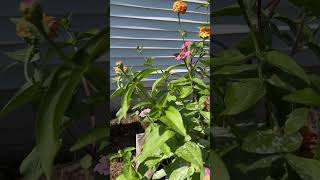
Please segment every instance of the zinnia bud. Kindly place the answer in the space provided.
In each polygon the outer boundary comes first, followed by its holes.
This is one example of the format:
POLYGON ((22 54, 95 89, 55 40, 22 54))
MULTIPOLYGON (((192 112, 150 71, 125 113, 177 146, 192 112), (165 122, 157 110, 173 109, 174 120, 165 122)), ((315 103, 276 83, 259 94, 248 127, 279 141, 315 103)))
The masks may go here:
POLYGON ((186 13, 187 9, 187 3, 184 2, 180 0, 179 0, 175 2, 173 6, 173 12, 178 13, 182 13, 182 14, 186 13))
POLYGON ((199 36, 202 38, 206 38, 210 37, 211 29, 210 27, 201 27, 199 32, 199 36))
POLYGON ((43 21, 46 27, 49 38, 52 39, 56 37, 57 37, 58 29, 59 29, 59 25, 58 21, 56 21, 55 17, 49 16, 48 16, 44 14, 43 17, 43 21))

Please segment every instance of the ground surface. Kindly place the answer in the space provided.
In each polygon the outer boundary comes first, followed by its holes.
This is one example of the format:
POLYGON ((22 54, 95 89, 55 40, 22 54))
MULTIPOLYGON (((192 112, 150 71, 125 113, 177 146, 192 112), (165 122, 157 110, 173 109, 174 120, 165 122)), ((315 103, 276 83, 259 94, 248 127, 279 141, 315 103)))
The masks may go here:
MULTIPOLYGON (((118 119, 113 119, 111 122, 111 126, 110 139, 111 143, 110 148, 110 153, 116 153, 117 151, 126 147, 135 147, 136 145, 136 134, 141 133, 145 132, 144 131, 139 122, 140 118, 135 114, 131 114, 125 119, 121 120, 120 124, 118 123, 118 119)), ((117 176, 121 175, 122 164, 121 160, 117 159, 110 161, 110 178, 111 180, 115 180, 117 176)))

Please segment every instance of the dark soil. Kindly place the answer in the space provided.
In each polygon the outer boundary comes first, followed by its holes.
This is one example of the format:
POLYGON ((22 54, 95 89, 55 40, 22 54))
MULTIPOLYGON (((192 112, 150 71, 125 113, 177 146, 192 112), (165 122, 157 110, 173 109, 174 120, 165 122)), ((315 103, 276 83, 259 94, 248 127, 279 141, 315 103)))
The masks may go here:
MULTIPOLYGON (((144 130, 140 123, 140 118, 135 114, 130 114, 126 119, 122 119, 120 123, 119 123, 118 119, 113 119, 110 124, 111 124, 110 140, 111 142, 110 149, 110 153, 112 154, 118 152, 118 150, 122 149, 126 147, 136 147, 136 134, 145 132, 144 131, 144 130)), ((122 163, 120 160, 116 159, 110 162, 110 176, 111 180, 115 180, 121 173, 122 167, 122 163)))

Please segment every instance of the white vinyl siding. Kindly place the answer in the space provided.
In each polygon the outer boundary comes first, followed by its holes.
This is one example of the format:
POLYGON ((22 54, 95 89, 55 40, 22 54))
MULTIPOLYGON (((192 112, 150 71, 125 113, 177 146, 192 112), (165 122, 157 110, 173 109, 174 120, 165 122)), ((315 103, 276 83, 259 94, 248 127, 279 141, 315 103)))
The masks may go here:
MULTIPOLYGON (((113 69, 116 61, 121 60, 128 66, 132 66, 137 69, 141 69, 144 63, 144 59, 137 54, 136 47, 139 46, 143 46, 144 52, 143 50, 144 56, 151 56, 155 58, 154 65, 160 67, 165 67, 178 63, 174 58, 175 53, 179 52, 182 42, 181 37, 179 34, 179 27, 177 15, 176 13, 172 12, 172 6, 175 0, 111 0, 110 7, 111 46, 110 57, 111 62, 110 64, 111 76, 115 76, 113 69)), ((181 20, 183 28, 188 32, 188 39, 193 41, 198 40, 198 28, 200 24, 205 22, 207 18, 206 11, 204 8, 197 9, 197 7, 205 2, 205 0, 185 0, 188 4, 188 13, 181 15, 181 20)))

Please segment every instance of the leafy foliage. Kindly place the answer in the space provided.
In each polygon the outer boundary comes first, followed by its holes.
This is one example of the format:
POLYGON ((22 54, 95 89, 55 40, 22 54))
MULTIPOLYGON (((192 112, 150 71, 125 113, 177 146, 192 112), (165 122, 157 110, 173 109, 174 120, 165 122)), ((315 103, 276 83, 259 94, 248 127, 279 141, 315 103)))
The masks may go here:
MULTIPOLYGON (((78 32, 73 30, 71 21, 72 16, 69 14, 58 22, 56 18, 46 15, 43 11, 39 2, 31 0, 29 5, 21 5, 23 16, 11 20, 17 25, 17 35, 25 41, 26 48, 6 53, 7 56, 18 63, 18 65, 23 65, 26 82, 7 104, 2 109, 0 113, 1 117, 13 112, 18 108, 27 104, 32 104, 35 108, 37 112, 36 125, 35 131, 36 137, 36 144, 33 150, 25 159, 21 164, 20 171, 24 179, 29 179, 36 180, 43 176, 47 179, 51 179, 55 160, 61 148, 67 146, 64 141, 66 134, 70 133, 70 128, 76 122, 72 113, 76 102, 83 101, 90 99, 90 104, 101 105, 101 99, 103 99, 103 104, 107 99, 107 86, 102 86, 96 82, 91 82, 92 79, 99 79, 102 84, 106 84, 107 79, 103 69, 93 64, 105 54, 109 47, 108 43, 109 29, 104 29, 86 32, 78 32), (50 64, 57 56, 60 62, 54 67, 50 64), (44 42, 49 44, 49 49, 40 48, 44 42), (79 94, 84 89, 86 93, 86 97, 80 97, 79 94), (100 73, 93 73, 93 66, 95 71, 100 73), (62 37, 56 41, 57 36, 62 37)), ((80 161, 84 169, 89 169, 101 154, 101 150, 96 143, 101 143, 101 148, 108 137, 108 127, 106 123, 99 128, 94 128, 79 138, 71 148, 72 151, 78 150, 85 147, 93 147, 91 152, 96 154, 89 154, 80 161)), ((94 119, 92 106, 86 111, 89 111, 88 120, 94 119)))
POLYGON ((216 177, 227 179, 231 178, 240 179, 315 179, 319 170, 318 160, 314 159, 317 152, 316 147, 319 143, 318 127, 319 115, 318 109, 320 104, 318 84, 318 72, 308 71, 296 61, 296 53, 304 51, 304 47, 309 47, 316 55, 317 49, 313 44, 318 44, 316 37, 318 30, 314 30, 310 25, 318 19, 319 1, 315 0, 300 1, 290 0, 288 1, 302 10, 302 15, 297 19, 286 17, 278 7, 280 1, 270 1, 268 5, 264 7, 259 3, 264 1, 239 0, 235 3, 214 11, 213 15, 215 19, 224 16, 236 16, 244 18, 250 31, 247 36, 230 48, 215 51, 211 58, 212 82, 212 95, 215 100, 213 115, 216 128, 227 129, 230 134, 226 140, 223 135, 213 131, 213 147, 216 148, 213 156, 218 165, 214 165, 214 170, 220 171, 216 177), (279 48, 273 41, 275 37, 282 41, 289 52, 279 48), (289 31, 280 30, 279 21, 289 26, 289 31), (307 151, 308 156, 303 152, 307 151))

